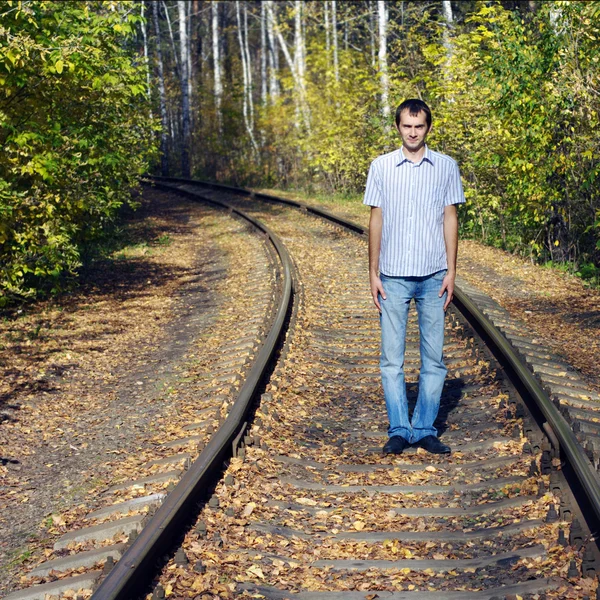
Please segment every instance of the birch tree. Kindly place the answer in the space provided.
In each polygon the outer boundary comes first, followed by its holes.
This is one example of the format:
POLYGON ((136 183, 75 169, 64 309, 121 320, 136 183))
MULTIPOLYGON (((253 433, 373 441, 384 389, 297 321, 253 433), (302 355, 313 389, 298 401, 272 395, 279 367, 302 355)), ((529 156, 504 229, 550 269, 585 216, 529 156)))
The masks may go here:
POLYGON ((331 0, 332 33, 333 56, 334 70, 334 74, 335 82, 338 83, 339 81, 339 74, 338 51, 337 24, 337 4, 336 0, 331 0))
POLYGON ((260 25, 260 62, 261 84, 261 103, 264 108, 267 104, 268 85, 267 78, 267 46, 266 17, 266 6, 263 1, 261 4, 260 25))
POLYGON ((252 117, 251 78, 247 50, 247 44, 244 38, 244 31, 247 38, 247 15, 245 21, 245 28, 240 13, 240 1, 236 0, 235 5, 236 12, 238 37, 242 67, 243 81, 243 113, 244 123, 253 148, 254 152, 258 154, 258 146, 255 140, 254 135, 252 117))
POLYGON ((329 10, 329 2, 325 1, 323 5, 324 29, 325 29, 326 49, 327 65, 330 66, 330 54, 331 46, 330 33, 329 10))
POLYGON ((168 177, 169 171, 168 148, 168 131, 169 127, 167 111, 163 62, 161 42, 161 35, 159 23, 159 7, 158 0, 154 0, 152 4, 153 10, 153 21, 155 33, 155 40, 157 61, 159 96, 161 120, 161 142, 160 146, 161 156, 161 174, 168 177))
MULTIPOLYGON (((274 32, 278 40, 288 66, 291 72, 295 88, 294 99, 298 104, 300 113, 306 128, 310 132, 310 118, 308 106, 306 98, 306 92, 303 81, 300 77, 295 63, 290 54, 286 43, 275 19, 272 2, 269 2, 267 6, 268 16, 272 24, 274 32)), ((300 124, 296 123, 297 127, 300 124)))
POLYGON ((297 75, 301 83, 302 88, 305 88, 305 65, 304 44, 302 26, 302 0, 295 0, 295 13, 294 22, 295 26, 294 31, 294 62, 296 66, 297 75))
POLYGON ((375 34, 376 22, 375 17, 375 13, 373 7, 373 0, 369 0, 369 31, 370 37, 371 59, 371 65, 374 70, 376 63, 376 58, 377 54, 375 34))
POLYGON ((190 119, 189 87, 188 56, 187 15, 186 0, 178 0, 179 27, 181 87, 182 127, 181 170, 184 177, 190 177, 190 140, 191 136, 190 119))
POLYGON ((162 0, 162 4, 164 11, 168 27, 173 57, 175 64, 176 76, 180 77, 179 62, 179 57, 176 48, 172 25, 168 8, 166 1, 162 0))
POLYGON ((147 95, 149 102, 149 114, 151 120, 153 117, 151 105, 151 91, 150 72, 150 68, 148 50, 148 45, 146 24, 145 13, 145 1, 143 0, 141 3, 140 11, 141 15, 141 28, 143 40, 144 61, 146 69, 147 95))
POLYGON ((454 21, 452 8, 450 0, 443 0, 442 5, 445 24, 443 38, 444 47, 446 48, 447 61, 449 61, 451 55, 450 32, 454 21))
POLYGON ((387 61, 387 9, 385 0, 378 0, 379 37, 379 54, 378 52, 379 64, 380 87, 381 93, 381 109, 383 117, 389 117, 390 113, 389 100, 389 83, 387 61))
POLYGON ((275 103, 279 95, 278 75, 279 67, 277 40, 273 28, 274 19, 270 16, 274 13, 271 0, 269 0, 260 4, 265 7, 266 13, 266 23, 268 46, 268 63, 269 85, 269 95, 271 103, 275 103))
POLYGON ((211 4, 211 17, 212 43, 213 63, 214 85, 213 94, 219 135, 222 134, 223 125, 222 122, 222 113, 221 109, 222 103, 223 88, 221 74, 221 65, 219 43, 219 33, 218 16, 219 2, 214 0, 211 4))

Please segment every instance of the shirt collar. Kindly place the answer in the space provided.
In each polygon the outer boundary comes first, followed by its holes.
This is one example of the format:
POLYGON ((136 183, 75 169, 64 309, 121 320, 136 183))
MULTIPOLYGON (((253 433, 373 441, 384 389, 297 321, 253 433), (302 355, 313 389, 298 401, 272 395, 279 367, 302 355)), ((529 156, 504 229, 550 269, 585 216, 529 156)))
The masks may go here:
MULTIPOLYGON (((434 165, 433 154, 429 148, 425 143, 425 151, 423 156, 420 162, 415 164, 418 165, 427 160, 431 165, 434 165)), ((402 146, 398 151, 399 153, 399 161, 396 166, 400 166, 405 162, 412 162, 404 154, 402 150, 402 146)))

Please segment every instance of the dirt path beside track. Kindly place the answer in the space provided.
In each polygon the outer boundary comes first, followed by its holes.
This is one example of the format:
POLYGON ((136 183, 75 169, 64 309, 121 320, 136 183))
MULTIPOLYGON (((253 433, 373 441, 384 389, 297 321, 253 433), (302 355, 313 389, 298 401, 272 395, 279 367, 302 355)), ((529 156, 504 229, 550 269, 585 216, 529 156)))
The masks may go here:
POLYGON ((19 575, 25 565, 37 561, 64 527, 63 511, 81 504, 92 505, 115 477, 121 476, 132 451, 142 462, 168 428, 174 426, 198 396, 191 376, 202 362, 202 344, 210 344, 218 321, 228 316, 229 278, 245 266, 235 253, 251 254, 256 249, 239 243, 247 228, 226 214, 163 192, 146 190, 142 199, 142 205, 128 225, 128 244, 88 272, 81 287, 73 293, 17 311, 0 322, 0 540, 0 596, 18 586, 19 575))

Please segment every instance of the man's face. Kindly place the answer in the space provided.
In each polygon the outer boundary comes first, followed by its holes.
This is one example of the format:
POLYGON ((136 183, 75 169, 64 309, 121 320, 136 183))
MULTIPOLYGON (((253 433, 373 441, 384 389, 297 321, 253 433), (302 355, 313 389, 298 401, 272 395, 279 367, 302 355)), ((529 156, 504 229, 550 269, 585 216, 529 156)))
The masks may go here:
POLYGON ((407 109, 401 111, 400 122, 398 128, 402 141, 404 147, 411 152, 417 152, 425 143, 426 137, 429 132, 426 117, 426 113, 422 111, 415 115, 411 115, 407 109))

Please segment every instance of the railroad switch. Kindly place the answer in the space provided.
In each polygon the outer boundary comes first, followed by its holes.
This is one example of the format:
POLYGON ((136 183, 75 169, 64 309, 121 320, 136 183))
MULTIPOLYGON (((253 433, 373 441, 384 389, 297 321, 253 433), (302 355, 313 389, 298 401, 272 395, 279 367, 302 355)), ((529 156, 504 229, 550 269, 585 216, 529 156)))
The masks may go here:
POLYGON ((234 484, 234 478, 232 474, 227 474, 225 477, 224 481, 225 485, 230 486, 234 484))
POLYGON ((197 524, 196 528, 196 532, 199 536, 200 537, 205 537, 207 533, 207 526, 205 522, 201 521, 197 524))
POLYGON ((523 453, 526 454, 533 454, 533 450, 532 445, 528 442, 526 442, 523 446, 523 453))
POLYGON ((537 463, 535 459, 533 459, 530 464, 529 469, 528 476, 531 477, 537 475, 539 471, 538 470, 537 463))
POLYGON ((159 584, 155 587, 153 594, 152 595, 152 600, 164 600, 166 596, 165 595, 165 591, 163 587, 159 584))
POLYGON ((579 550, 583 543, 583 530, 581 525, 578 519, 574 518, 571 525, 569 536, 569 544, 579 550))
POLYGON ((231 517, 235 516, 235 508, 232 506, 228 506, 225 512, 226 514, 226 516, 231 517))
POLYGON ((216 510, 219 508, 220 504, 219 498, 215 495, 212 495, 209 500, 208 504, 210 509, 216 510))

